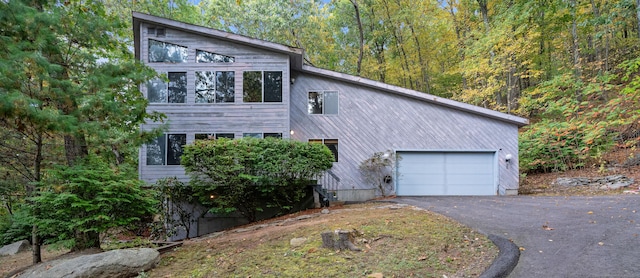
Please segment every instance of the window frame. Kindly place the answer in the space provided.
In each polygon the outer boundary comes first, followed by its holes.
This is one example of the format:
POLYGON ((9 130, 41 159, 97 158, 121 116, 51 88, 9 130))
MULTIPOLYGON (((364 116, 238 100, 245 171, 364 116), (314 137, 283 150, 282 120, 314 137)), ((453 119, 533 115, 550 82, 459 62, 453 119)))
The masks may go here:
POLYGON ((161 74, 165 77, 163 78, 154 78, 146 83, 146 97, 150 104, 164 104, 168 103, 175 104, 183 104, 187 103, 188 95, 188 89, 187 91, 188 83, 188 73, 185 71, 173 71, 171 72, 165 72, 161 74), (182 74, 184 77, 185 85, 183 90, 184 94, 183 98, 181 98, 184 102, 169 102, 173 97, 175 100, 175 96, 172 92, 170 84, 174 81, 169 79, 169 76, 173 74, 182 74), (152 101, 150 97, 151 85, 152 82, 159 82, 163 84, 163 89, 166 94, 162 102, 152 101))
POLYGON ((235 133, 229 132, 212 132, 210 133, 195 133, 194 136, 194 141, 203 140, 211 140, 223 138, 231 139, 235 139, 235 133), (202 138, 196 138, 200 135, 204 135, 208 137, 204 139, 202 138))
POLYGON ((284 71, 260 70, 247 70, 243 72, 243 103, 284 103, 284 83, 283 81, 284 71), (247 82, 250 78, 246 78, 246 74, 255 73, 260 72, 260 101, 247 101, 248 97, 247 90, 249 84, 247 82), (266 76, 269 74, 279 74, 279 83, 274 85, 279 85, 279 95, 275 98, 271 98, 267 101, 267 87, 271 84, 267 84, 267 80, 266 76))
POLYGON ((339 115, 340 100, 339 99, 340 95, 338 90, 310 90, 307 94, 307 115, 339 115), (316 113, 317 107, 311 106, 312 94, 316 94, 316 103, 318 103, 318 96, 320 96, 320 111, 316 113), (331 105, 335 102, 335 108, 330 109, 330 111, 335 111, 335 113, 327 113, 327 106, 331 105), (329 101, 327 95, 332 95, 335 94, 335 100, 329 101))
MULTIPOLYGON (((207 70, 203 71, 194 71, 195 80, 194 83, 194 104, 214 104, 235 103, 236 94, 235 79, 235 71, 231 70, 207 70), (213 93, 212 98, 202 98, 205 102, 198 101, 199 99, 198 87, 200 80, 199 81, 200 76, 205 73, 211 73, 213 74, 211 78, 212 82, 211 87, 207 86, 206 91, 212 91, 213 93), (225 84, 224 88, 231 89, 234 94, 229 98, 225 98, 226 94, 220 90, 220 85, 218 81, 218 74, 228 74, 231 73, 232 77, 231 84, 225 84), (210 99, 214 101, 211 102, 207 101, 210 99), (220 91, 223 94, 219 94, 220 91), (229 101, 223 101, 227 99, 229 101)), ((206 81, 210 80, 207 77, 206 81)))
POLYGON ((198 49, 196 49, 196 60, 195 58, 196 63, 207 64, 207 63, 220 64, 230 64, 235 63, 235 57, 233 56, 226 55, 209 51, 198 49), (222 61, 200 61, 199 58, 201 52, 204 52, 210 54, 215 57, 217 58, 218 56, 221 57, 222 61))
POLYGON ((181 165, 180 162, 181 156, 184 152, 184 147, 187 143, 187 133, 166 133, 159 136, 154 139, 154 144, 145 144, 146 151, 145 149, 146 160, 145 164, 148 166, 172 166, 181 165), (161 164, 150 164, 150 156, 149 152, 152 145, 159 146, 161 142, 164 147, 160 147, 161 160, 161 164), (171 142, 172 144, 171 136, 179 136, 183 138, 178 138, 178 140, 182 141, 178 148, 179 150, 178 152, 179 154, 171 159, 169 156, 171 152, 170 150, 176 150, 170 147, 171 142), (174 162, 177 161, 177 164, 174 162))
MULTIPOLYGON (((186 63, 190 62, 189 59, 189 49, 188 47, 173 43, 161 41, 156 39, 148 38, 147 45, 147 62, 150 64, 164 63, 167 64, 175 64, 186 63), (180 51, 181 56, 182 56, 180 61, 173 61, 170 59, 165 59, 161 61, 153 61, 151 60, 152 56, 151 53, 152 41, 155 43, 159 43, 163 44, 163 48, 167 49, 166 48, 167 45, 171 45, 179 48, 183 48, 184 52, 180 51)), ((167 56, 170 57, 170 54, 169 56, 167 52, 167 56)))

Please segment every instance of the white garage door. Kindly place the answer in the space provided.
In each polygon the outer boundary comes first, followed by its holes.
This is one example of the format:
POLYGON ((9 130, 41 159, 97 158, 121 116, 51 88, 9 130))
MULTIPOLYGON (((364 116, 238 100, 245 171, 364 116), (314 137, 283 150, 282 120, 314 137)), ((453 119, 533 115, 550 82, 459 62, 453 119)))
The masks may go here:
POLYGON ((397 164, 397 182, 396 195, 401 196, 449 195, 497 195, 495 152, 436 152, 400 151, 396 153, 399 158, 397 164))

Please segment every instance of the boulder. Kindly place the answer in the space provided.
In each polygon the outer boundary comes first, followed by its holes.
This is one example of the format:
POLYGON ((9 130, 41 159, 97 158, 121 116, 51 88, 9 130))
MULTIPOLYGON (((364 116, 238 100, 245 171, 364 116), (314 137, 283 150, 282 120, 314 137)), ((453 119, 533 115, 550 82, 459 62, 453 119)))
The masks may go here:
POLYGON ((553 184, 561 186, 571 187, 572 186, 597 186, 601 189, 617 189, 621 187, 626 187, 631 185, 634 183, 634 179, 621 175, 609 175, 611 176, 588 178, 583 177, 571 178, 557 178, 553 184))
POLYGON ((0 256, 10 256, 15 255, 30 248, 30 242, 27 240, 23 240, 21 241, 15 242, 11 244, 3 246, 0 250, 0 256))
POLYGON ((68 259, 60 259, 44 262, 31 267, 12 277, 48 277, 52 278, 63 277, 67 278, 78 277, 104 278, 111 277, 135 277, 141 272, 149 270, 155 267, 159 261, 159 252, 151 248, 142 248, 138 249, 125 249, 115 250, 94 254, 80 256, 68 259))
POLYGON ((299 247, 303 245, 307 240, 307 238, 294 238, 290 240, 290 243, 291 247, 299 247))

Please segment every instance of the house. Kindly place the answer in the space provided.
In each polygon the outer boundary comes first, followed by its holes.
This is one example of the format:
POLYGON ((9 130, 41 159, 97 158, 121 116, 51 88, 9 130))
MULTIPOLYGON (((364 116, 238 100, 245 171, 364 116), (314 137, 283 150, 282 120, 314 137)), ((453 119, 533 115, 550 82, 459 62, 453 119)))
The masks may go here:
MULTIPOLYGON (((141 87, 149 102, 148 109, 166 114, 168 118, 168 129, 165 135, 141 148, 139 171, 141 179, 151 183, 162 177, 187 178, 179 160, 183 145, 205 138, 275 137, 326 144, 337 157, 333 167, 322 182, 332 185, 339 199, 346 201, 362 198, 357 192, 372 192, 372 185, 365 183, 359 168, 360 163, 377 152, 392 151, 397 157, 395 174, 385 178, 394 194, 402 196, 443 195, 516 195, 519 183, 518 162, 518 128, 529 123, 527 119, 359 77, 305 65, 303 59, 305 50, 163 18, 134 12, 133 19, 136 58, 167 76, 168 82, 157 79, 141 87)), ((158 127, 157 123, 147 123, 143 129, 158 127)))

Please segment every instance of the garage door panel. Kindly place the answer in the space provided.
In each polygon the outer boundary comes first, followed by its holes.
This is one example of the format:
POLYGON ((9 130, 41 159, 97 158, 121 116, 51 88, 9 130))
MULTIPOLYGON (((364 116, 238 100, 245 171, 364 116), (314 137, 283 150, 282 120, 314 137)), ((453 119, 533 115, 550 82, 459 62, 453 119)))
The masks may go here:
POLYGON ((444 184, 445 180, 445 176, 444 175, 440 175, 428 174, 424 173, 426 174, 415 174, 406 176, 402 176, 399 178, 403 183, 404 184, 422 184, 427 185, 440 184, 444 184))
POLYGON ((460 185, 452 187, 447 187, 447 190, 446 195, 456 195, 460 196, 469 195, 496 195, 496 193, 493 189, 485 187, 479 187, 476 185, 460 185))
POLYGON ((477 173, 488 173, 493 172, 494 165, 489 163, 485 163, 487 164, 469 164, 451 165, 447 165, 446 171, 449 173, 454 174, 477 173))
POLYGON ((397 163, 398 176, 396 193, 400 196, 449 195, 495 195, 496 181, 496 173, 495 152, 430 152, 410 151, 408 152, 398 152, 399 159, 397 163))
POLYGON ((426 186, 421 184, 419 185, 404 185, 403 188, 398 190, 397 194, 403 196, 414 196, 435 195, 445 195, 446 193, 444 186, 440 185, 434 186, 426 186))
POLYGON ((489 174, 465 174, 463 175, 448 175, 446 181, 448 185, 457 185, 468 184, 475 185, 493 183, 493 175, 489 174))

